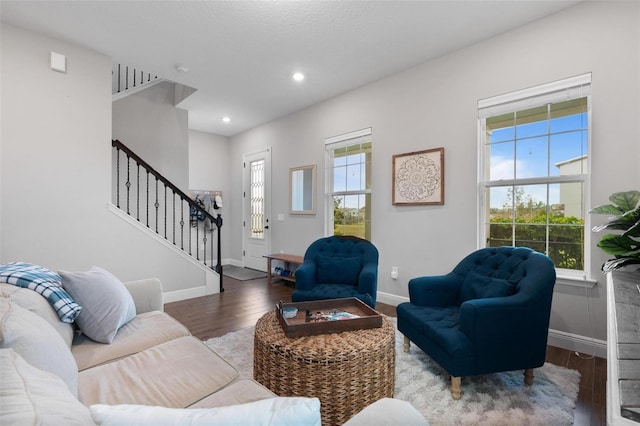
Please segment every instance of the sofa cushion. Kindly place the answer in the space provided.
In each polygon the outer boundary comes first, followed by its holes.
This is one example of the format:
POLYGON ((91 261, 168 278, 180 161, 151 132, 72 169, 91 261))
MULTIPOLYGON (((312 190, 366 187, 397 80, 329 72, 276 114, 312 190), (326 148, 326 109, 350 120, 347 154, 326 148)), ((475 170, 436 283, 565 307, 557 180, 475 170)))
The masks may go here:
POLYGON ((2 400, 0 414, 0 425, 50 425, 85 426, 94 424, 90 415, 88 408, 83 405, 72 395, 67 386, 59 377, 46 371, 41 370, 31 365, 12 349, 0 349, 0 393, 2 400))
POLYGON ((339 257, 317 256, 316 260, 317 266, 317 282, 323 284, 344 284, 357 285, 359 276, 362 269, 362 261, 360 257, 347 257, 345 258, 339 257))
POLYGON ((288 397, 266 399, 250 403, 207 409, 176 409, 161 407, 154 407, 139 405, 91 405, 90 410, 94 420, 101 426, 119 426, 128 424, 145 425, 180 425, 203 426, 212 425, 229 426, 244 425, 317 426, 321 426, 320 407, 319 398, 288 397))
POLYGON ((62 338, 47 321, 32 312, 25 309, 5 298, 0 298, 0 349, 11 348, 28 362, 37 368, 53 373, 62 379, 73 394, 77 396, 77 386, 78 372, 76 363, 67 345, 62 338))
POLYGON ((222 389, 191 405, 187 408, 210 408, 226 406, 246 403, 268 398, 272 398, 277 395, 253 379, 240 379, 228 385, 222 389))
POLYGON ((465 278, 461 287, 461 299, 463 302, 469 300, 487 298, 508 296, 514 294, 516 286, 508 280, 496 278, 478 273, 474 271, 469 271, 465 278))
POLYGON ((82 309, 65 290, 61 285, 61 278, 58 274, 40 266, 22 262, 11 262, 11 263, 0 265, 0 282, 7 283, 21 287, 30 289, 44 296, 54 309, 62 322, 72 323, 76 318, 82 309))
POLYGON ((94 266, 87 272, 75 272, 59 271, 62 278, 62 285, 84 308, 75 321, 82 332, 91 339, 103 343, 111 343, 119 328, 134 318, 136 314, 134 301, 124 284, 112 274, 105 270, 94 266))
POLYGON ((399 425, 406 426, 428 426, 429 424, 423 415, 419 412, 408 402, 396 399, 388 398, 383 398, 366 407, 361 411, 345 423, 344 426, 368 426, 372 425, 381 426, 395 426, 399 425))
POLYGON ((47 321, 62 337, 68 347, 71 347, 72 341, 74 337, 74 328, 73 324, 62 322, 52 307, 43 296, 30 289, 23 288, 4 283, 0 283, 0 297, 4 297, 10 299, 12 303, 19 305, 25 309, 34 313, 47 321))
POLYGON ((119 329, 111 344, 105 344, 94 341, 81 334, 75 336, 71 350, 80 371, 139 352, 165 342, 182 337, 191 335, 188 329, 166 313, 158 311, 153 311, 137 315, 135 318, 119 329))
POLYGON ((232 382, 239 375, 235 369, 206 346, 203 342, 192 336, 188 336, 169 341, 121 359, 79 372, 78 387, 79 400, 88 406, 94 404, 131 404, 154 405, 175 408, 183 408, 191 405, 232 382))

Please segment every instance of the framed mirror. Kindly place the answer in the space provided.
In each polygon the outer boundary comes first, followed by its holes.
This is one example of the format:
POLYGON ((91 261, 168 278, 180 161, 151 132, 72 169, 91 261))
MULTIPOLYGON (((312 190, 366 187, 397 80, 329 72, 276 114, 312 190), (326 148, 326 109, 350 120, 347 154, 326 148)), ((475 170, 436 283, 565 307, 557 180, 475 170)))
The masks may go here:
POLYGON ((312 165, 290 168, 289 173, 290 212, 290 214, 316 214, 316 164, 312 165))

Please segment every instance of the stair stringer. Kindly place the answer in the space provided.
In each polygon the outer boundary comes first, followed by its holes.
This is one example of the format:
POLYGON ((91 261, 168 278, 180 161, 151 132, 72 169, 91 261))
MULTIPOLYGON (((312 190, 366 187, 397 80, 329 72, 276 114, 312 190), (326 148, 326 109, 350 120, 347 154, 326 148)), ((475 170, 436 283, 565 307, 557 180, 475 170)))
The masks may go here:
POLYGON ((162 237, 111 203, 108 203, 108 210, 120 219, 147 237, 169 250, 176 256, 178 256, 187 261, 195 268, 203 273, 202 277, 201 285, 185 289, 163 293, 163 301, 166 303, 198 297, 212 294, 216 294, 220 292, 220 275, 208 266, 204 264, 162 237))

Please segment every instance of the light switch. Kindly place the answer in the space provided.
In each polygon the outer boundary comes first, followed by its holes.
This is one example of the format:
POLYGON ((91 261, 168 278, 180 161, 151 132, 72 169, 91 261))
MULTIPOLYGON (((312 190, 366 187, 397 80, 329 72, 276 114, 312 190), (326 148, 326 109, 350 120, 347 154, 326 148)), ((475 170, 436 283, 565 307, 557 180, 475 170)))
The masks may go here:
POLYGON ((50 66, 52 70, 64 73, 66 73, 66 59, 65 55, 51 51, 50 62, 50 66))

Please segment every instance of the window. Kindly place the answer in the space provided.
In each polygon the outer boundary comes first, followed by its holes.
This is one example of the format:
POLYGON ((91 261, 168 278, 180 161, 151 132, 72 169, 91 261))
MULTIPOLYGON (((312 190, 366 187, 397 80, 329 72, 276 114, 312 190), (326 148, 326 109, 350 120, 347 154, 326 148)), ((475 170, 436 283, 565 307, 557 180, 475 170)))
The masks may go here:
POLYGON ((265 159, 250 162, 250 180, 249 184, 250 188, 250 238, 264 239, 264 228, 265 220, 264 216, 265 190, 265 181, 264 177, 265 171, 265 159))
POLYGON ((326 148, 326 172, 328 193, 326 199, 327 235, 351 235, 366 239, 371 241, 371 128, 342 135, 325 140, 326 148))
POLYGON ((588 261, 585 249, 588 236, 585 230, 589 167, 590 112, 590 73, 554 83, 479 101, 480 177, 480 246, 489 247, 508 245, 528 247, 548 255, 558 269, 566 270, 568 275, 582 273, 588 261))

